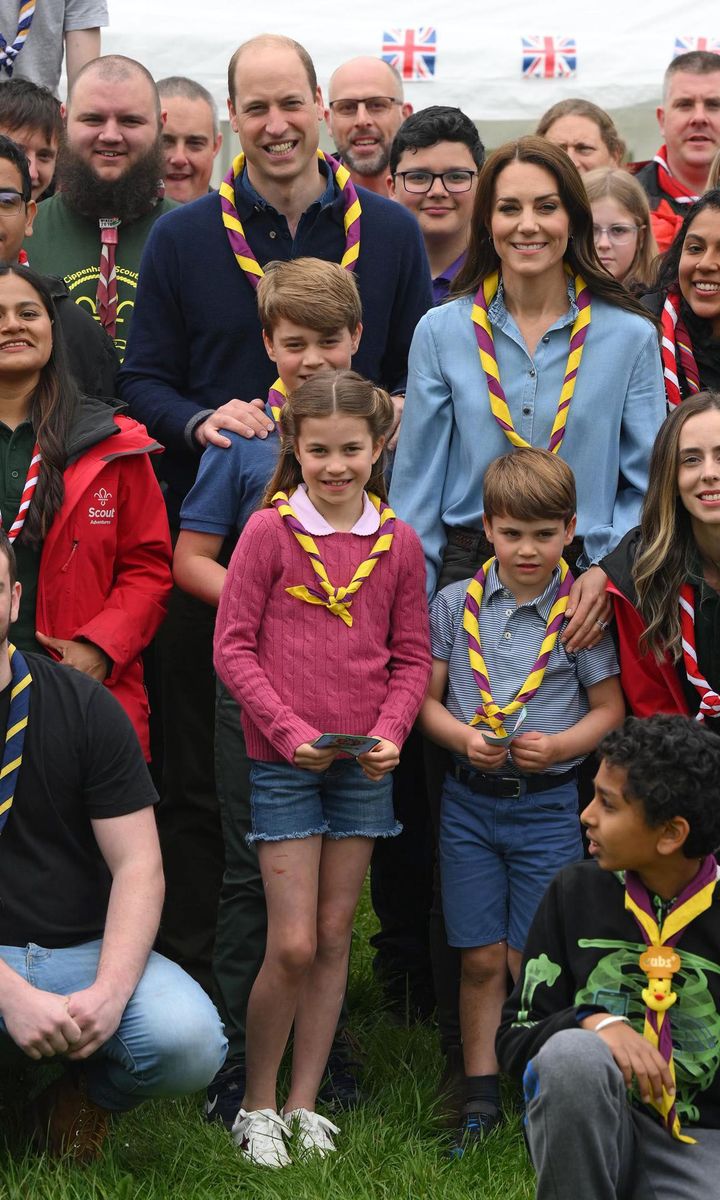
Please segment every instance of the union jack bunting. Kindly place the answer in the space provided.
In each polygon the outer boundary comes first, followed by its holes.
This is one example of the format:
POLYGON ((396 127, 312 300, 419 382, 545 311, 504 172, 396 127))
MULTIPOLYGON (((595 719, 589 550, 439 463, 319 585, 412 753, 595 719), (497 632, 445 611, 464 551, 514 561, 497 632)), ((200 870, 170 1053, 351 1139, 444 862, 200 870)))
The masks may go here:
POLYGON ((577 55, 576 41, 574 37, 569 38, 541 36, 522 37, 522 73, 524 77, 550 78, 570 78, 576 74, 577 55))
POLYGON ((416 29, 394 28, 383 32, 382 59, 399 71, 404 80, 413 81, 431 80, 435 75, 437 40, 437 33, 435 27, 423 27, 416 29))
POLYGON ((720 54, 720 38, 694 37, 676 37, 674 47, 673 58, 691 51, 705 51, 720 54))

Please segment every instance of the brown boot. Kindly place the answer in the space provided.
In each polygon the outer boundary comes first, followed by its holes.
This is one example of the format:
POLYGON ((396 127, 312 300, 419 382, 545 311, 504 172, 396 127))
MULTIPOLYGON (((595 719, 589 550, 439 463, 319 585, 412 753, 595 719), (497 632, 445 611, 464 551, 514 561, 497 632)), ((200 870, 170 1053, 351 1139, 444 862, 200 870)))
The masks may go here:
POLYGON ((39 1095, 32 1105, 33 1131, 32 1138, 36 1148, 54 1157, 66 1156, 76 1162, 83 1164, 93 1162, 101 1156, 103 1143, 108 1132, 111 1113, 92 1102, 86 1095, 84 1078, 80 1076, 76 1079, 69 1071, 39 1095))

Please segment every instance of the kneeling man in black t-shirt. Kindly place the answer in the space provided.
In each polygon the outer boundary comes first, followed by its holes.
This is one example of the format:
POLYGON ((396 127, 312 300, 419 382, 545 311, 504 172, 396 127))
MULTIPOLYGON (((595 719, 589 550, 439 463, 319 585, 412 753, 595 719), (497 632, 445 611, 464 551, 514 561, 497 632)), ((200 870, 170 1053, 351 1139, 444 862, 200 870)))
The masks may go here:
POLYGON ((61 1078, 40 1096, 34 1107, 34 1138, 40 1146, 87 1161, 98 1153, 111 1113, 129 1110, 150 1097, 173 1096, 204 1088, 224 1061, 226 1046, 217 1012, 201 988, 175 964, 152 951, 165 890, 153 809, 156 796, 134 731, 125 713, 108 690, 80 672, 34 654, 22 654, 8 642, 8 629, 19 613, 20 585, 16 582, 14 551, 0 528, 0 729, 6 730, 0 778, 0 1069, 61 1056, 66 1068, 61 1078))

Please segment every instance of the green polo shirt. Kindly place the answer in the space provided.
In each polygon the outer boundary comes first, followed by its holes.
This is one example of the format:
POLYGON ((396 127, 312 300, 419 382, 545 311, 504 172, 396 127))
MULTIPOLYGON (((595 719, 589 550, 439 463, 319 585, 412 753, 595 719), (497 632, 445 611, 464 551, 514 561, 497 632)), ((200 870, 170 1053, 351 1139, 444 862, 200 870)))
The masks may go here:
MULTIPOLYGON (((25 420, 14 431, 0 421, 0 510, 3 526, 7 532, 16 518, 35 443, 35 435, 30 420, 25 420)), ((41 549, 36 550, 22 544, 21 540, 14 543, 17 562, 18 578, 22 585, 22 595, 18 621, 12 626, 10 638, 20 649, 45 653, 35 638, 37 592, 41 549)))

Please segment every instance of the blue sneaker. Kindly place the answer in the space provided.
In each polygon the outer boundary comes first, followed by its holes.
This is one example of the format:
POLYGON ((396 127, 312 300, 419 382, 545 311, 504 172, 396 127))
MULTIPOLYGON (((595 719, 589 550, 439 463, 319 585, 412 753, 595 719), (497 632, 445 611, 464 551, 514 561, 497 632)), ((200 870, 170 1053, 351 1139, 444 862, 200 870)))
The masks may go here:
POLYGON ((464 1153, 480 1142, 502 1124, 504 1119, 501 1110, 489 1106, 485 1111, 478 1110, 477 1102, 465 1106, 454 1144, 450 1151, 450 1156, 456 1158, 462 1158, 464 1153))
POLYGON ((204 1108, 205 1119, 208 1123, 221 1122, 230 1132, 240 1109, 245 1090, 246 1072, 244 1062, 223 1069, 218 1072, 207 1088, 207 1096, 204 1108))

